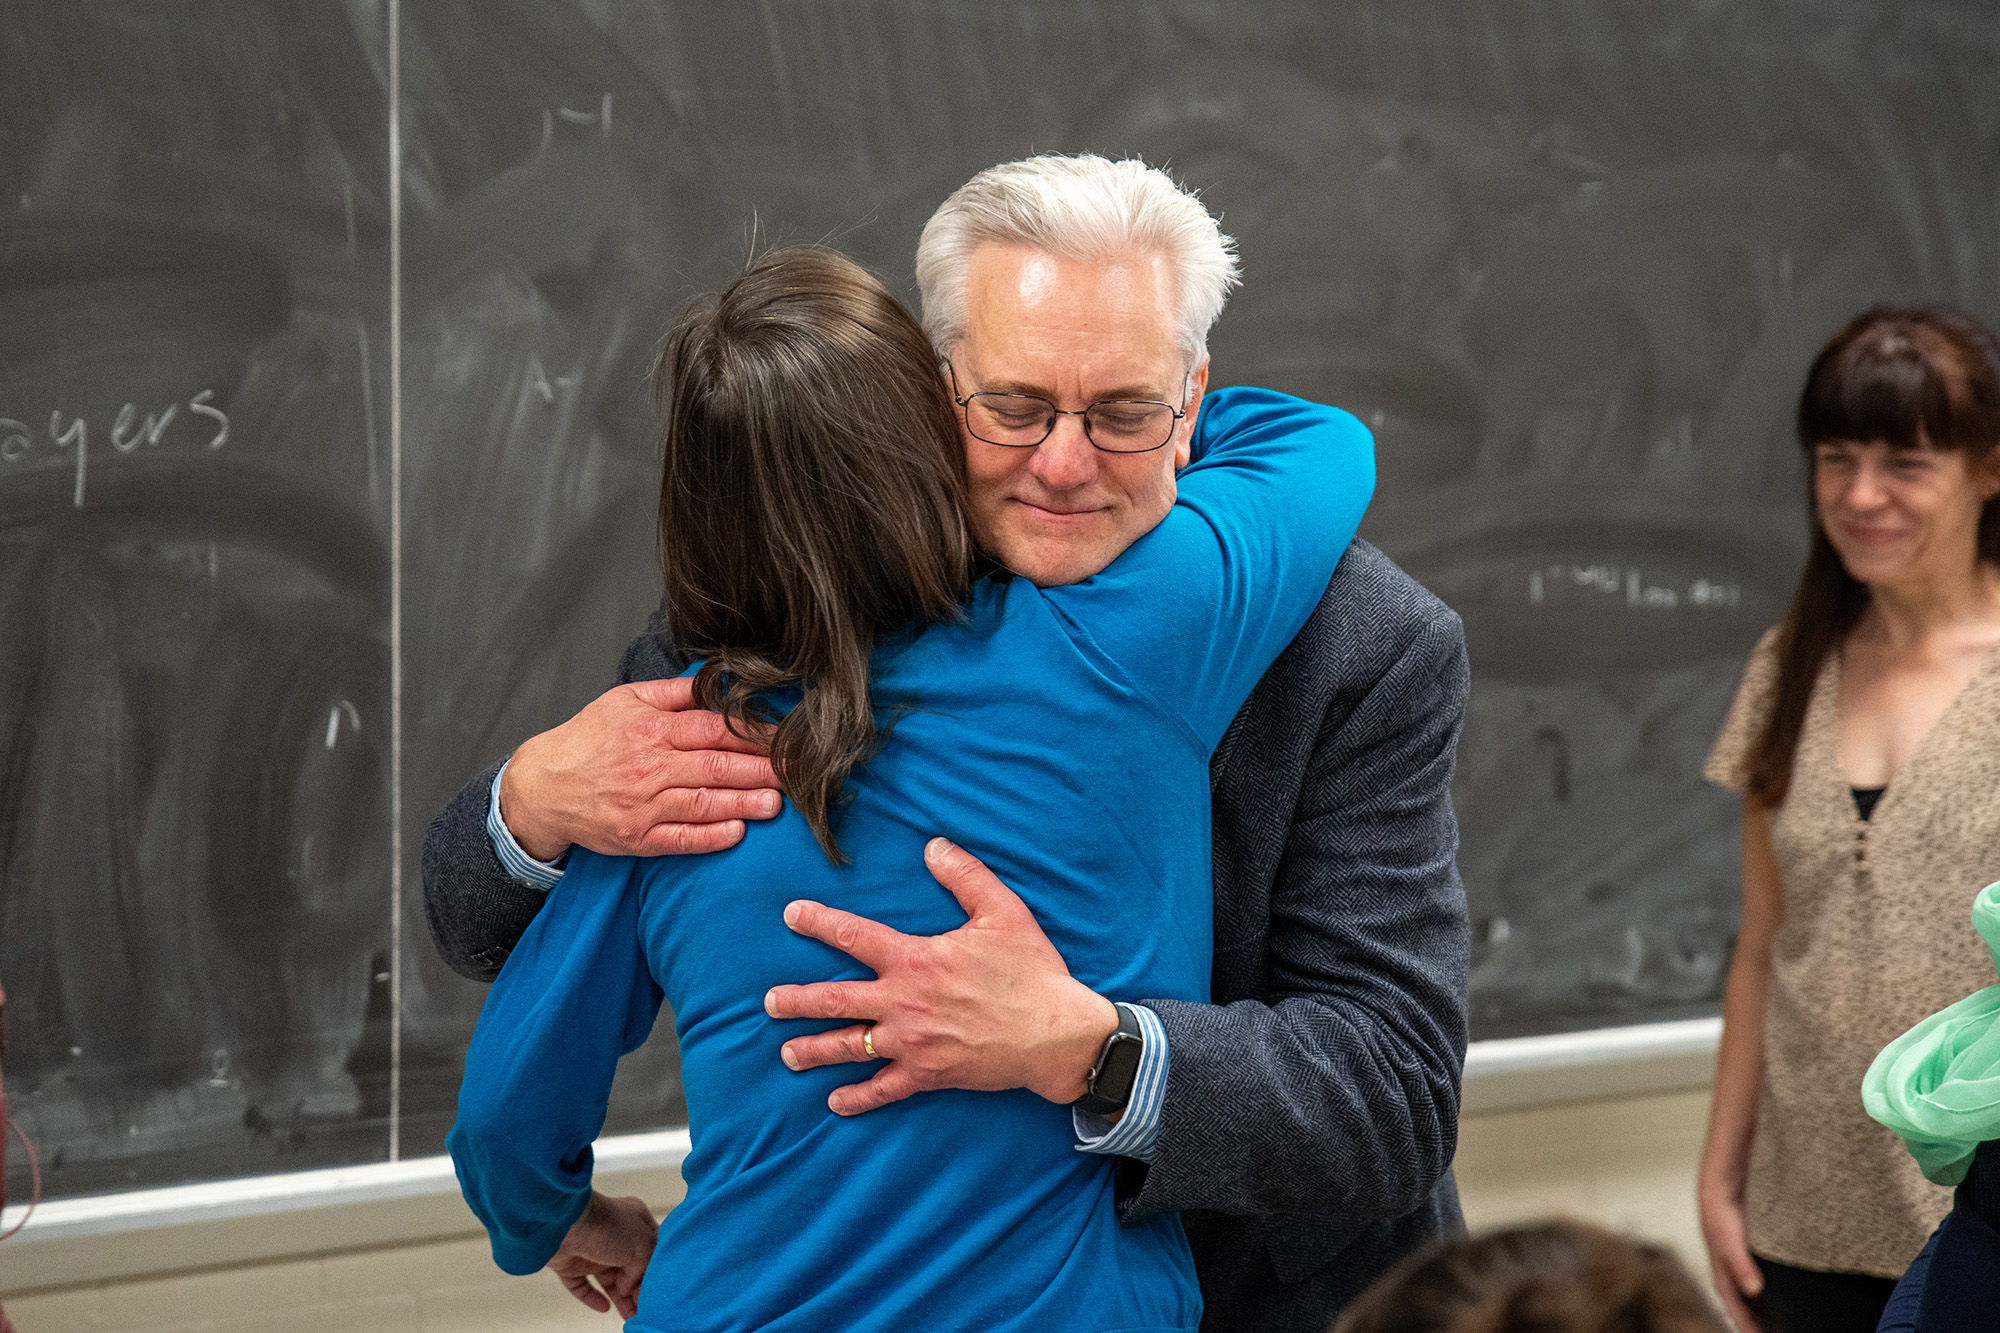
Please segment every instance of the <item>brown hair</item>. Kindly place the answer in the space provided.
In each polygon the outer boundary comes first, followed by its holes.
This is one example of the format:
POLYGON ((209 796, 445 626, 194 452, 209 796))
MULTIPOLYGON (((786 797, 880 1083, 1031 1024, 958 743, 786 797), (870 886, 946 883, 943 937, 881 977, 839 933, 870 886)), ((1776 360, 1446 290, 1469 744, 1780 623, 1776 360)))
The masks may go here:
MULTIPOLYGON (((1885 442, 1893 449, 1928 448, 1963 452, 1976 463, 1984 462, 2000 439, 2000 346, 1992 333, 1964 312, 1945 306, 1877 307, 1856 317, 1830 340, 1810 368, 1797 413, 1797 436, 1809 459, 1817 445, 1830 441, 1885 442)), ((1777 681, 1772 709, 1750 755, 1746 792, 1766 808, 1781 804, 1788 793, 1794 757, 1812 691, 1825 658, 1847 638, 1868 605, 1868 588, 1849 574, 1826 535, 1809 478, 1812 531, 1806 564, 1776 642, 1777 681)), ((1979 523, 1977 549, 1979 560, 2000 563, 2000 496, 1985 503, 1979 523)))
POLYGON ((653 373, 665 425, 659 530, 667 617, 677 646, 704 663, 693 680, 696 702, 725 714, 732 728, 776 721, 770 755, 781 781, 831 862, 845 862, 830 823, 850 771, 877 743, 869 676, 874 645, 886 633, 958 617, 972 571, 975 549, 967 521, 964 452, 951 402, 925 333, 898 300, 853 261, 820 247, 787 247, 752 260, 730 287, 691 303, 667 338, 653 373), (801 686, 799 703, 780 719, 764 692, 801 686))
POLYGON ((1450 1241, 1407 1257, 1375 1283, 1333 1324, 1334 1333, 1723 1333, 1724 1325, 1678 1260, 1662 1246, 1617 1237, 1597 1227, 1571 1221, 1555 1221, 1450 1241))

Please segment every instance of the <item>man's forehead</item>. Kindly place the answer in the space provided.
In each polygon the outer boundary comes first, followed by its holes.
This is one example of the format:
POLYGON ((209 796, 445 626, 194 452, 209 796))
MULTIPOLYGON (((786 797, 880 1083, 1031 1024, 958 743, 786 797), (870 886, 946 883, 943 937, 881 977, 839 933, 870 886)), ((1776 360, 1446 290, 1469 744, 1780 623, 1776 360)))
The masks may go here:
MULTIPOLYGON (((1085 271, 1109 265, 1094 265, 1087 261, 1067 259, 1052 253, 1022 246, 1013 248, 1018 267, 1014 281, 1015 290, 1024 301, 1044 300, 1060 295, 1067 271, 1072 273, 1081 266, 1085 271)), ((981 250, 989 260, 1004 260, 1006 252, 990 242, 981 250)), ((982 252, 975 251, 976 259, 982 252)))
MULTIPOLYGON (((1084 370, 1075 377, 1082 381, 1093 399, 1122 399, 1165 400, 1174 386, 1159 378, 1143 375, 1122 381, 1114 374, 1091 374, 1084 370)), ((1058 396, 1066 386, 1056 381, 1069 376, 1025 377, 1009 372, 1018 369, 1001 363, 990 368, 996 373, 976 374, 979 391, 1013 393, 1047 397, 1058 396)), ((1128 368, 1124 368, 1127 375, 1134 373, 1128 368)))
POLYGON ((968 310, 963 340, 954 353, 954 365, 972 390, 1031 394, 1055 400, 1125 398, 1174 400, 1185 369, 1178 347, 1171 270, 1162 256, 1137 250, 1094 259, 1062 256, 1016 244, 988 242, 975 249, 967 283, 968 310))
POLYGON ((1176 313, 1174 272, 1163 256, 1136 250, 1091 258, 1061 256, 1020 246, 987 242, 976 249, 967 268, 965 294, 973 313, 1001 314, 1030 323, 1059 324, 1098 323, 1171 335, 1176 313))

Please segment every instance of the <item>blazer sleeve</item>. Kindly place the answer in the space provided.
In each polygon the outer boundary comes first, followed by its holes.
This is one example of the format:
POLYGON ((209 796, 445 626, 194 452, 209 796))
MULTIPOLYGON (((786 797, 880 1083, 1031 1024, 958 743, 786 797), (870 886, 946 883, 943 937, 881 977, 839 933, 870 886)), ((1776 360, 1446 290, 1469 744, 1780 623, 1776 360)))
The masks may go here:
POLYGON ((1165 1209, 1203 1209, 1239 1215, 1317 1211, 1383 1219, 1405 1215, 1428 1199, 1453 1160, 1467 1029, 1468 915, 1456 863, 1457 833, 1449 789, 1470 678, 1460 620, 1440 606, 1354 706, 1324 715, 1271 891, 1266 1002, 1246 1000, 1219 1006, 1147 999, 1166 1029, 1171 1057, 1159 1138, 1151 1165, 1122 1164, 1119 1208, 1127 1218, 1165 1209))
MULTIPOLYGON (((492 982, 546 899, 543 891, 512 878, 502 867, 485 827, 492 783, 504 759, 490 764, 443 807, 427 830, 422 857, 424 904, 435 947, 451 970, 474 981, 492 982)), ((656 611, 646 629, 624 652, 615 684, 677 676, 687 665, 673 648, 661 614, 656 611)))

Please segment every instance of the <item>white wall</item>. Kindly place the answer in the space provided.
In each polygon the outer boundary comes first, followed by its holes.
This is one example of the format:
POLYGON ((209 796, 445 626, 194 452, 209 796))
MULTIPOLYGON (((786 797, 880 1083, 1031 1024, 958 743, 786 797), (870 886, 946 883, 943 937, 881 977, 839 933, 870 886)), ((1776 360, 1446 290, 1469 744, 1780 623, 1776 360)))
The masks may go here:
POLYGON ((1468 1225, 1475 1230, 1555 1216, 1577 1217, 1671 1244, 1705 1288, 1707 1267, 1694 1200, 1694 1177, 1707 1111, 1707 1088, 1471 1115, 1463 1120, 1456 1168, 1468 1225))
MULTIPOLYGON (((510 1279, 492 1267, 485 1243, 466 1214, 466 1234, 431 1241, 62 1287, 35 1287, 33 1279, 16 1280, 2 1303, 21 1333, 319 1333, 525 1333, 529 1330, 616 1330, 616 1318, 595 1315, 572 1300, 549 1275, 510 1279)), ((1675 1245, 1699 1277, 1705 1273, 1693 1203, 1693 1175, 1706 1108, 1705 1089, 1644 1094, 1527 1108, 1472 1112, 1463 1120, 1456 1168, 1469 1224, 1479 1228, 1560 1214, 1595 1220, 1675 1245)))

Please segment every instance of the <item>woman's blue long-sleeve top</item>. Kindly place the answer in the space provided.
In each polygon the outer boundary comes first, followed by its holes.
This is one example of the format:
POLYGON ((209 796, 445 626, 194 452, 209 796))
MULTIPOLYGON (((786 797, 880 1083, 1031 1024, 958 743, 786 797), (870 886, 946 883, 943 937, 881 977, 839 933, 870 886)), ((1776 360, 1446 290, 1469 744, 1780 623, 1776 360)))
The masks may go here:
POLYGON ((877 650, 873 699, 894 726, 880 752, 854 772, 836 830, 852 865, 832 867, 794 809, 750 829, 736 849, 702 858, 610 859, 579 851, 498 977, 471 1043, 450 1147, 467 1200, 488 1229, 498 1265, 519 1274, 543 1267, 588 1201, 592 1156, 618 1057, 647 1038, 663 996, 674 1012, 693 1147, 683 1166, 687 1197, 664 1221, 632 1330, 1194 1329, 1201 1305, 1185 1238, 1171 1213, 1121 1226, 1113 1210, 1113 1158, 1076 1151, 1069 1110, 1028 1093, 931 1092, 849 1120, 827 1110, 827 1093, 857 1077, 851 1066, 792 1073, 778 1059, 781 1042, 814 1026, 769 1021, 761 997, 776 983, 869 976, 852 958, 785 929, 782 907, 805 896, 923 935, 953 930, 964 916, 923 868, 923 845, 940 834, 969 849, 1024 898, 1078 979, 1109 998, 1208 998, 1212 920, 1207 762, 1229 721, 1311 612, 1355 530, 1373 487, 1372 441, 1349 414, 1266 391, 1230 388, 1207 395, 1172 511, 1096 577, 1042 590, 1021 579, 981 581, 960 624, 938 626, 877 650))

